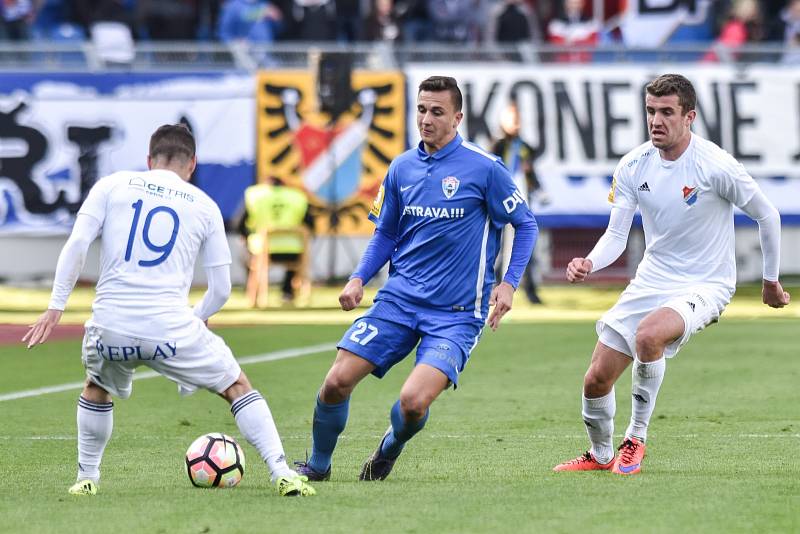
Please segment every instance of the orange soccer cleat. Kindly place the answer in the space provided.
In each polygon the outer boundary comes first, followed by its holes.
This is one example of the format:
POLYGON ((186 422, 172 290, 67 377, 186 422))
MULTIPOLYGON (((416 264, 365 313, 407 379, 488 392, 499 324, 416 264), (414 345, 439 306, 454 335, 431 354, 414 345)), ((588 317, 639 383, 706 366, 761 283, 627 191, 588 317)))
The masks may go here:
POLYGON ((567 471, 582 471, 605 470, 610 470, 614 465, 614 458, 606 464, 600 464, 588 450, 584 454, 572 460, 559 464, 552 469, 556 472, 567 471))
POLYGON ((611 471, 616 474, 629 475, 635 474, 641 472, 641 463, 645 453, 645 443, 634 437, 626 437, 618 449, 619 453, 611 471))

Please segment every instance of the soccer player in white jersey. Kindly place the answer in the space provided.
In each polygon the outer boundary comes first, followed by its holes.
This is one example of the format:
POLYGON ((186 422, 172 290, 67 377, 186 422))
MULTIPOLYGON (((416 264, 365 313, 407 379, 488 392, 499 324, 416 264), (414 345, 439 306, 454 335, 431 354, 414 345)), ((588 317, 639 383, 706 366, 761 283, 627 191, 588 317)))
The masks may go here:
POLYGON ((647 85, 645 103, 650 141, 629 152, 616 167, 609 197, 612 207, 608 228, 587 257, 571 259, 565 274, 570 283, 583 282, 590 274, 612 264, 624 250, 636 207, 641 211, 646 244, 644 256, 633 279, 616 304, 597 321, 598 340, 583 384, 582 415, 591 445, 584 455, 556 466, 555 471, 609 470, 626 476, 640 472, 650 420, 665 371, 665 357, 673 357, 691 336, 717 320, 734 294, 736 278, 733 211, 736 205, 758 223, 763 259, 763 303, 775 308, 786 306, 791 298, 778 281, 780 216, 742 165, 720 147, 690 132, 695 113, 696 94, 691 83, 683 75, 664 74, 647 85), (632 416, 616 459, 612 442, 615 407, 614 383, 632 361, 632 416))
POLYGON ((266 401, 251 385, 224 341, 206 328, 207 319, 223 306, 230 294, 230 253, 219 208, 204 192, 187 182, 196 167, 195 142, 189 130, 182 125, 164 125, 157 129, 150 141, 147 172, 117 172, 98 181, 79 210, 73 230, 59 257, 49 306, 23 338, 29 348, 45 342, 59 320, 83 265, 89 245, 99 236, 102 244, 101 270, 90 320, 86 321, 82 357, 88 375, 77 405, 78 444, 78 478, 68 492, 75 495, 96 495, 103 452, 111 435, 113 423, 112 395, 124 399, 130 396, 135 368, 144 364, 176 383, 184 396, 202 388, 217 393, 231 403, 231 411, 243 436, 256 448, 270 470, 272 480, 281 495, 314 495, 314 489, 287 465, 281 441, 266 401), (192 310, 187 299, 197 256, 201 256, 208 280, 208 289, 201 301, 192 310))

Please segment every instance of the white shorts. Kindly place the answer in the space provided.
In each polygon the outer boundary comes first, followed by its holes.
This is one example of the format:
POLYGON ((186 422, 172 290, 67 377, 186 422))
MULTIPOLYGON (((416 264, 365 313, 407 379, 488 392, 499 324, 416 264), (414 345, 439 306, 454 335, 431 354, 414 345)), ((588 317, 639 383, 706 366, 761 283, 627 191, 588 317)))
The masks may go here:
POLYGON ((599 341, 611 348, 635 358, 636 354, 636 334, 639 324, 645 316, 659 308, 666 307, 674 310, 682 317, 684 324, 684 334, 666 347, 664 353, 665 357, 674 357, 692 335, 700 331, 710 324, 716 322, 729 302, 732 295, 727 288, 709 285, 692 287, 675 290, 660 290, 638 287, 631 284, 624 291, 615 305, 603 315, 596 325, 599 341))
POLYGON ((239 378, 241 369, 224 340, 204 327, 190 336, 179 337, 175 339, 150 339, 136 338, 114 332, 96 325, 90 321, 86 323, 82 352, 82 358, 88 378, 114 396, 125 399, 131 395, 133 375, 136 367, 144 365, 176 383, 181 395, 189 395, 201 387, 217 393, 223 392, 239 378))

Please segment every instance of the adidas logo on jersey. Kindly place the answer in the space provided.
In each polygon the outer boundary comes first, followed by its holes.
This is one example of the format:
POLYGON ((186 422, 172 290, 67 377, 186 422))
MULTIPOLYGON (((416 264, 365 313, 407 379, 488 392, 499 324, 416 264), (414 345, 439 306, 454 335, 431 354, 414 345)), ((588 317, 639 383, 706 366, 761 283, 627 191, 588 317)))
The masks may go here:
POLYGON ((648 182, 645 182, 638 187, 638 191, 649 192, 650 192, 650 189, 647 183, 648 182))

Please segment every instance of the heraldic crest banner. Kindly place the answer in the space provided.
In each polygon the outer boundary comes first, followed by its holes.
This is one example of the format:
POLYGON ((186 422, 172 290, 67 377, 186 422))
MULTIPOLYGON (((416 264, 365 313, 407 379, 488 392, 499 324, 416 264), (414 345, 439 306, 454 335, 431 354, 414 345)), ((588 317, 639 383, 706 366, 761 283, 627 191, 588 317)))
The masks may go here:
POLYGON ((323 105, 324 96, 313 72, 304 71, 263 71, 257 78, 258 133, 257 154, 257 175, 260 182, 271 176, 281 179, 286 185, 303 189, 308 195, 317 234, 370 235, 375 228, 366 217, 392 159, 404 151, 406 146, 405 80, 401 72, 353 71, 350 84, 334 96, 335 103, 323 105))

